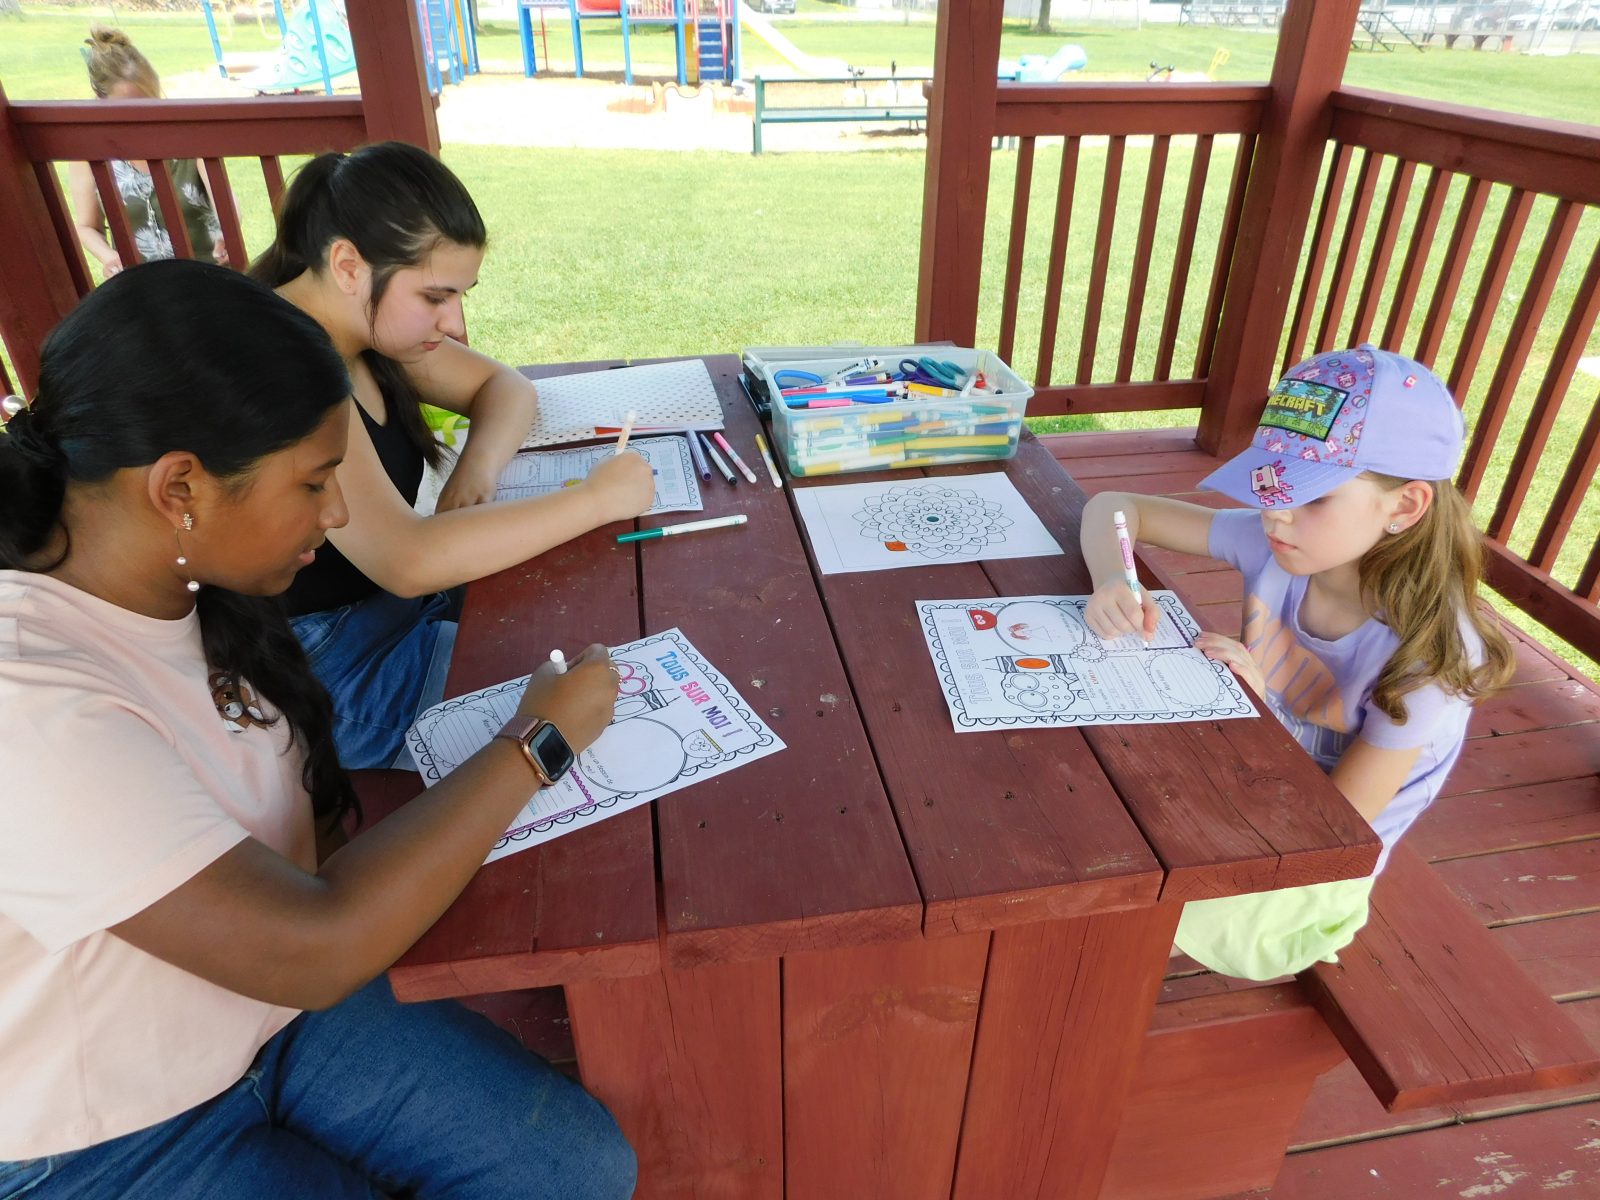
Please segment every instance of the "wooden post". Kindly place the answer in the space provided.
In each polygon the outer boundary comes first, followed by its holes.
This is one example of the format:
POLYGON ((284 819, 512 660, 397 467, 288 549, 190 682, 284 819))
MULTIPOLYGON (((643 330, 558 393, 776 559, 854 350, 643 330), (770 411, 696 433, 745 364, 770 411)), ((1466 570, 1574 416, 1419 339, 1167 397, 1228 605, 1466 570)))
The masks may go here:
POLYGON ((427 89, 422 58, 422 44, 413 0, 363 0, 346 8, 360 85, 369 141, 398 140, 409 142, 437 155, 440 147, 434 99, 427 89))
POLYGON ((20 134, 12 119, 10 106, 0 86, 0 212, 7 213, 7 230, 0 242, 0 331, 17 372, 16 384, 29 396, 38 388, 39 351, 46 334, 77 304, 78 294, 54 228, 39 181, 20 134))
POLYGON ((1240 235, 1228 279, 1214 360, 1207 380, 1197 440, 1207 453, 1231 455, 1247 445, 1272 382, 1289 302, 1331 124, 1330 98, 1341 82, 1362 0, 1290 0, 1281 25, 1271 81, 1272 92, 1257 145, 1240 221, 1240 235))
POLYGON ((928 134, 916 327, 919 341, 948 339, 962 346, 975 343, 991 150, 995 124, 998 61, 1003 0, 968 0, 938 6, 934 82, 929 99, 928 134))

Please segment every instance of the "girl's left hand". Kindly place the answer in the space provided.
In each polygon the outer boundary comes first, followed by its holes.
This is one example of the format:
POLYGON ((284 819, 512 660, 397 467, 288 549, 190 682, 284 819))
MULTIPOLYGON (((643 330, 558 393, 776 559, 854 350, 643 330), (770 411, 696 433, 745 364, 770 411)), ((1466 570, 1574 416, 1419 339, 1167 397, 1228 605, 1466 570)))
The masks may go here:
POLYGON ((1217 633, 1207 632, 1196 637, 1194 645, 1212 660, 1222 662, 1260 697, 1265 698, 1266 692, 1265 680, 1258 663, 1240 641, 1217 633))
POLYGON ((492 473, 477 470, 469 464, 458 462, 440 493, 435 512, 441 512, 487 503, 493 500, 497 489, 498 477, 492 473))

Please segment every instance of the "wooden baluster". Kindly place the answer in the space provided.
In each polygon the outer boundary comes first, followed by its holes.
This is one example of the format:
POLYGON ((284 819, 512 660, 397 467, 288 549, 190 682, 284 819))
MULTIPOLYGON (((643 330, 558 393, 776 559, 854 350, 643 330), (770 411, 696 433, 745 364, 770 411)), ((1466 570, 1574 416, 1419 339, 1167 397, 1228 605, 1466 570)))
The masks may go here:
POLYGON ((229 265, 237 270, 244 271, 248 264, 248 255, 238 217, 236 206, 224 160, 219 157, 203 159, 203 164, 210 182, 214 205, 228 255, 229 265))
MULTIPOLYGON (((1481 179, 1470 176, 1459 205, 1450 244, 1433 292, 1428 313, 1416 347, 1410 356, 1430 367, 1435 365, 1453 307, 1472 249, 1490 191, 1490 185, 1481 179)), ((1459 406, 1463 402, 1460 393, 1453 393, 1459 406)))
MULTIPOLYGON (((1567 317, 1523 430, 1487 531, 1499 541, 1508 542, 1540 462, 1547 440, 1600 311, 1600 247, 1596 248, 1567 317)), ((1505 406, 1509 406, 1521 368, 1520 361, 1507 375, 1505 406)), ((1560 274, 1565 258, 1565 250, 1549 271, 1551 288, 1560 274)), ((1529 556, 1541 568, 1549 571, 1555 553, 1541 548, 1545 561, 1529 556)), ((1583 213, 1579 206, 1570 204, 1570 225, 1574 230, 1583 213)), ((1535 316, 1522 353, 1525 357, 1540 320, 1535 316)), ((1507 372, 1506 357, 1502 357, 1501 372, 1507 372)), ((1535 289, 1530 288, 1523 299, 1525 304, 1535 289)), ((1483 416, 1479 418, 1479 430, 1486 424, 1483 416)))
MULTIPOLYGON (((1600 395, 1596 396, 1581 436, 1576 441, 1566 469, 1527 557, 1530 563, 1542 570, 1551 571, 1600 466, 1600 395)), ((1576 590, 1594 597, 1592 578, 1587 589, 1581 582, 1576 590)), ((1600 554, 1600 539, 1596 539, 1596 552, 1600 554)))
POLYGON ((261 156, 259 159, 271 208, 275 216, 279 213, 281 197, 284 189, 284 178, 278 156, 261 156))
POLYGON ((1377 310, 1409 199, 1417 164, 1411 160, 1399 159, 1391 178, 1377 237, 1368 264, 1365 278, 1347 344, 1357 345, 1368 341, 1376 321, 1377 310))
POLYGON ((173 250, 174 257, 188 259, 194 258, 194 250, 189 237, 181 200, 165 160, 153 159, 148 162, 156 194, 159 200, 161 213, 173 250))
POLYGON ((1222 225, 1222 234, 1213 267, 1212 283, 1199 334, 1194 373, 1195 378, 1206 378, 1211 371, 1222 307, 1232 262, 1257 140, 1254 133, 1240 134, 1237 145, 1234 171, 1222 225))
POLYGON ((1354 147, 1345 143, 1338 143, 1325 182, 1321 204, 1290 330, 1279 371, 1280 376, 1305 356, 1312 321, 1321 289, 1322 274, 1329 260, 1333 231, 1341 205, 1354 147))
POLYGON ((53 228, 74 287, 80 297, 87 295, 93 286, 87 267, 85 255, 74 223, 68 213, 67 207, 53 163, 42 161, 33 163, 36 177, 48 211, 53 228))
POLYGON ((1088 293, 1085 304, 1084 318, 1076 376, 1077 384, 1091 384, 1098 336, 1098 332, 1108 270, 1126 142, 1125 136, 1117 135, 1110 139, 1106 158, 1099 212, 1099 218, 1088 293))
POLYGON ((1073 204, 1075 196, 1075 179, 1081 139, 1070 135, 1064 143, 1059 177, 1051 247, 1047 271, 1045 296, 1042 307, 1040 345, 1036 370, 1036 387, 1043 388, 1050 383, 1073 204))
POLYGON ((128 219, 109 163, 102 160, 89 163, 97 187, 103 212, 112 242, 124 268, 134 265, 141 261, 134 240, 131 225, 128 219))
POLYGON ((1382 341, 1383 347, 1399 352, 1414 308, 1422 277, 1435 237, 1453 175, 1443 168, 1434 167, 1431 173, 1405 255, 1382 341))
POLYGON ((1007 264, 998 347, 999 358, 1011 364, 1020 291, 1036 138, 1031 135, 1021 139, 1018 151, 1007 264))
POLYGON ((1337 349, 1338 328, 1352 281, 1373 199, 1382 155, 1363 147, 1363 159, 1324 309, 1315 347, 1318 353, 1337 349))
POLYGON ((1128 382, 1131 378, 1145 291, 1160 208, 1163 183, 1170 145, 1170 135, 1163 134, 1156 138, 1152 147, 1123 327, 1123 336, 1116 377, 1116 382, 1128 382))
POLYGON ((1452 366, 1449 387, 1458 404, 1464 404, 1481 353, 1488 336, 1492 319, 1514 260, 1535 198, 1534 194, 1515 187, 1508 197, 1487 263, 1464 328, 1462 338, 1452 366))
POLYGON ((1197 138, 1193 153, 1188 189, 1173 257, 1165 316, 1158 343, 1154 379, 1161 382, 1169 379, 1182 312, 1200 213, 1202 208, 1214 135, 1204 134, 1197 138))
MULTIPOLYGON (((1458 479, 1464 493, 1474 498, 1487 472, 1494 445, 1514 399, 1519 380, 1583 213, 1583 206, 1565 199, 1558 201, 1505 342, 1501 349, 1494 376, 1477 420, 1458 479)), ((1485 317, 1481 322, 1486 328, 1490 322, 1485 317)))

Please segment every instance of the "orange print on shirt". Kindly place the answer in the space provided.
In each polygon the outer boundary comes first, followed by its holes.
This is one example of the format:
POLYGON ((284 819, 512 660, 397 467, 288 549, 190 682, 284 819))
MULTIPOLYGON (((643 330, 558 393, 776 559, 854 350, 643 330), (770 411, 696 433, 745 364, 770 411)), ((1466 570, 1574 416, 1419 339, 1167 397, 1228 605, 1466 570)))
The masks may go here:
POLYGON ((1296 640, 1292 632, 1275 617, 1257 596, 1247 595, 1244 606, 1243 643, 1263 672, 1267 688, 1279 697, 1285 710, 1311 724, 1343 733, 1349 731, 1339 687, 1325 664, 1296 640))

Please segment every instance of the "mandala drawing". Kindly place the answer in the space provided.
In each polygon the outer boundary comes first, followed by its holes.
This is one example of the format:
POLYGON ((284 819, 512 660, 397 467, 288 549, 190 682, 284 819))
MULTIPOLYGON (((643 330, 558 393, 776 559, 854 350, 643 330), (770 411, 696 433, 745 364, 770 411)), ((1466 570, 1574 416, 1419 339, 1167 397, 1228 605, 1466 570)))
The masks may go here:
POLYGON ((855 514, 862 535, 880 542, 890 551, 912 553, 927 559, 979 555, 988 545, 1005 541, 1005 529, 1014 522, 1003 514, 1003 505, 982 499, 976 492, 929 483, 915 486, 896 486, 866 501, 864 508, 855 514))

